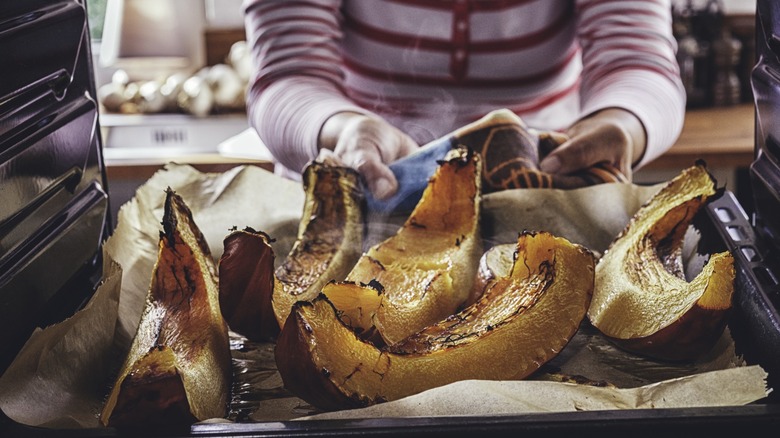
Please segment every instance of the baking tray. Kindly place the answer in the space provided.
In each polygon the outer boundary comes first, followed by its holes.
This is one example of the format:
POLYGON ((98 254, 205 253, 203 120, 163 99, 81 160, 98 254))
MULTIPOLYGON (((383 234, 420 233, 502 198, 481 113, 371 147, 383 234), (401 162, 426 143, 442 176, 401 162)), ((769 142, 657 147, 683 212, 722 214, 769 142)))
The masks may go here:
MULTIPOLYGON (((112 228, 95 95, 85 5, 81 0, 5 0, 0 7, 0 179, 3 185, 0 224, 0 320, 2 372, 34 328, 60 321, 82 306, 90 294, 76 291, 93 291, 100 278, 100 247, 112 228)), ((750 362, 761 364, 769 372, 770 387, 780 373, 777 264, 779 189, 777 151, 780 129, 770 122, 780 117, 780 6, 771 1, 758 1, 756 41, 760 58, 753 76, 757 117, 756 161, 750 170, 757 206, 755 215, 748 215, 729 191, 710 204, 697 221, 713 250, 730 249, 738 260, 736 311, 730 323, 737 344, 750 362)), ((283 436, 408 435, 442 436, 488 434, 495 436, 538 436, 569 432, 584 436, 721 434, 780 429, 780 406, 774 393, 765 401, 745 406, 699 409, 614 410, 593 412, 453 417, 197 424, 187 429, 150 431, 146 434, 166 436, 283 436)), ((81 430, 57 430, 29 427, 16 423, 0 412, 0 436, 121 436, 119 431, 109 428, 81 430)))

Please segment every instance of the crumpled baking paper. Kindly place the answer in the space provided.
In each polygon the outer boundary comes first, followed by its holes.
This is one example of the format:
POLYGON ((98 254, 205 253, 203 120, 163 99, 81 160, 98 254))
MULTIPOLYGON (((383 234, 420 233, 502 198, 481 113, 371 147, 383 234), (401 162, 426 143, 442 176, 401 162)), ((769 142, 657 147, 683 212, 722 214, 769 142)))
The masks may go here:
MULTIPOLYGON (((216 261, 222 253, 222 241, 232 228, 252 227, 270 234, 278 263, 289 251, 296 236, 305 197, 301 185, 254 166, 240 166, 224 173, 205 174, 189 166, 170 164, 144 184, 133 199, 121 208, 116 229, 104 245, 106 265, 103 283, 86 308, 64 322, 36 332, 0 380, 0 408, 14 421, 35 426, 66 428, 99 427, 98 414, 116 369, 123 359, 139 321, 155 260, 166 187, 176 190, 190 207, 195 221, 204 234, 216 261)), ((757 366, 744 366, 727 331, 712 353, 696 363, 671 366, 631 356, 616 349, 585 323, 570 344, 533 379, 508 382, 462 381, 404 399, 361 410, 322 414, 285 390, 274 364, 272 344, 253 344, 231 332, 235 381, 229 421, 273 421, 341 416, 393 416, 480 415, 474 408, 485 405, 485 414, 543 412, 594 409, 743 405, 767 396, 766 373, 757 366), (556 381, 561 376, 584 376, 587 380, 607 382, 615 386, 600 387, 556 381), (451 400, 464 400, 469 395, 468 403, 457 404, 451 400)), ((547 230, 601 254, 634 213, 660 187, 625 184, 606 184, 574 190, 522 189, 495 193, 483 196, 483 235, 487 244, 512 243, 523 230, 547 230)), ((367 246, 395 232, 404 218, 370 218, 367 246)))
POLYGON ((767 377, 761 367, 751 366, 709 372, 672 379, 636 388, 620 388, 602 387, 571 383, 527 380, 523 381, 488 381, 468 380, 457 382, 394 401, 359 409, 330 412, 299 418, 299 420, 350 419, 380 417, 461 416, 469 415, 480 416, 553 412, 593 411, 598 410, 728 406, 746 404, 753 401, 753 383, 767 377), (723 394, 735 394, 725 401, 723 394))
POLYGON ((0 378, 0 408, 11 418, 20 424, 56 428, 73 428, 94 426, 104 397, 106 380, 112 369, 114 330, 118 315, 118 306, 122 269, 108 255, 103 261, 103 279, 86 307, 61 323, 34 332, 14 361, 0 378))

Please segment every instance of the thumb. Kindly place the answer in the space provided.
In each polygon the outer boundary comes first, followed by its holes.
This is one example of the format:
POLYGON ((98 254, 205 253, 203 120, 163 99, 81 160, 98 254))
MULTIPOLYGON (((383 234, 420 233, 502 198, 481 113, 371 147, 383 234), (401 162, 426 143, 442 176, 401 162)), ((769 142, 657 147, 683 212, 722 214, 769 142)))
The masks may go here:
POLYGON ((397 130, 397 134, 392 144, 396 147, 387 147, 380 149, 380 153, 384 162, 390 163, 412 153, 420 147, 411 137, 397 130))
POLYGON ((367 161, 360 167, 359 171, 363 176, 373 196, 377 199, 382 200, 386 199, 395 194, 398 188, 398 183, 392 171, 383 163, 379 161, 367 161))
POLYGON ((539 169, 544 172, 551 174, 556 174, 560 172, 563 167, 563 163, 561 159, 553 152, 552 152, 539 163, 539 169))
POLYGON ((610 161, 609 155, 605 154, 605 150, 597 145, 593 144, 585 139, 574 138, 563 143, 540 162, 539 167, 543 172, 554 174, 569 174, 587 168, 604 161, 610 161))

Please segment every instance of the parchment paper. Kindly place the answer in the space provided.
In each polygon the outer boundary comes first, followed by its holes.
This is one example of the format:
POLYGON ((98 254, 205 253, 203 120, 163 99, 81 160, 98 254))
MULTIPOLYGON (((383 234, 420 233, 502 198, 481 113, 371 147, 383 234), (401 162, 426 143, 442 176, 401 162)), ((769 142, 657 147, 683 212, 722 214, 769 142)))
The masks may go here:
POLYGON ((468 380, 458 382, 395 401, 360 409, 331 412, 300 418, 300 420, 347 419, 379 417, 460 416, 470 415, 480 416, 550 412, 569 412, 589 410, 632 409, 727 406, 745 404, 754 401, 752 383, 767 377, 760 367, 753 366, 702 373, 665 381, 636 388, 622 388, 601 387, 578 384, 528 380, 524 381, 486 381, 468 380), (727 400, 722 399, 724 394, 735 394, 727 400))
MULTIPOLYGON (((97 416, 117 365, 122 361, 138 324, 156 255, 165 191, 168 186, 181 195, 193 211, 194 220, 202 230, 217 261, 222 252, 222 240, 231 228, 251 226, 272 236, 277 261, 284 259, 295 238, 304 200, 302 186, 256 167, 242 166, 221 174, 203 174, 188 166, 170 164, 141 187, 134 198, 121 208, 116 230, 104 245, 106 272, 103 284, 86 308, 67 321, 37 332, 0 380, 0 407, 9 417, 23 424, 51 427, 98 427, 97 416)), ((573 340, 557 358, 529 380, 518 382, 460 382, 399 401, 337 416, 395 416, 476 415, 475 406, 485 406, 485 414, 563 411, 575 409, 621 409, 643 407, 674 407, 740 405, 761 399, 767 394, 766 375, 759 367, 747 367, 735 353, 728 331, 710 355, 693 364, 670 366, 627 355, 606 342, 585 322, 573 340), (600 383, 601 387, 559 381, 571 378, 600 383)), ((601 253, 639 207, 659 188, 620 184, 609 184, 568 191, 541 189, 512 190, 483 196, 483 232, 487 245, 514 242, 522 230, 547 230, 601 253)), ((231 336, 235 379, 229 421, 278 421, 315 416, 320 413, 284 389, 273 360, 273 344, 250 343, 235 332, 231 336)), ((371 218, 369 244, 395 231, 403 218, 371 218)))
POLYGON ((63 322, 34 332, 15 360, 0 378, 0 408, 11 418, 20 423, 35 426, 58 428, 88 427, 97 425, 97 415, 102 405, 106 381, 112 369, 114 329, 116 325, 122 270, 107 254, 104 258, 103 280, 85 308, 63 322))

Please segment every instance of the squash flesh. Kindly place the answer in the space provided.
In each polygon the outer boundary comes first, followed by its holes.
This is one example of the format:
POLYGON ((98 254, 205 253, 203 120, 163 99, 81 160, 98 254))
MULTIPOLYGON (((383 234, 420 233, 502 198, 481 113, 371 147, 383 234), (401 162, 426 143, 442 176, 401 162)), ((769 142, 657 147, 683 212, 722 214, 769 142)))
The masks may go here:
POLYGON ((709 261, 695 278, 689 282, 683 277, 681 251, 684 235, 694 216, 710 197, 716 194, 713 180, 702 164, 685 170, 671 181, 634 215, 626 229, 614 240, 597 265, 594 297, 588 312, 589 319, 603 334, 632 351, 663 359, 692 359, 712 344, 723 330, 725 314, 731 307, 734 277, 733 259, 728 252, 712 254, 709 261), (715 335, 700 332, 701 339, 709 339, 696 348, 675 346, 675 339, 684 337, 673 333, 677 324, 687 313, 700 313, 702 318, 715 318, 712 324, 699 324, 716 331, 715 335), (715 310, 706 314, 699 312, 699 308, 715 310))
POLYGON ((348 281, 363 283, 377 281, 383 287, 383 303, 377 311, 375 320, 378 331, 387 343, 391 344, 451 314, 468 299, 482 249, 482 242, 479 232, 481 165, 477 155, 463 150, 455 150, 448 160, 443 161, 431 179, 415 209, 396 234, 370 248, 360 259, 347 277, 348 281))
POLYGON ((575 333, 585 315, 593 288, 594 259, 591 253, 560 238, 555 238, 545 233, 522 235, 518 243, 519 260, 510 276, 494 281, 480 300, 457 314, 449 317, 390 347, 381 349, 359 339, 339 318, 333 305, 323 296, 309 303, 298 303, 282 331, 276 349, 277 366, 287 387, 304 399, 326 409, 366 405, 396 399, 459 380, 470 379, 523 379, 558 353, 575 333))

